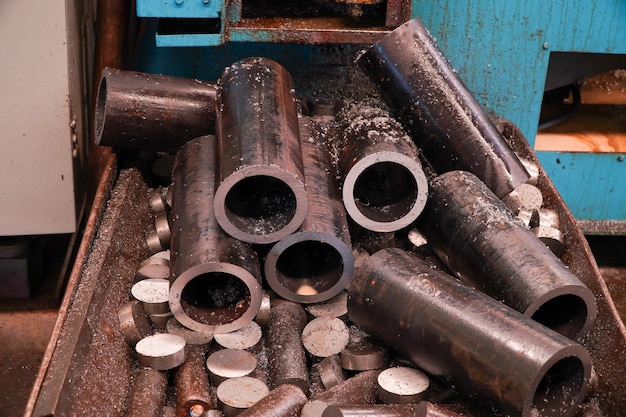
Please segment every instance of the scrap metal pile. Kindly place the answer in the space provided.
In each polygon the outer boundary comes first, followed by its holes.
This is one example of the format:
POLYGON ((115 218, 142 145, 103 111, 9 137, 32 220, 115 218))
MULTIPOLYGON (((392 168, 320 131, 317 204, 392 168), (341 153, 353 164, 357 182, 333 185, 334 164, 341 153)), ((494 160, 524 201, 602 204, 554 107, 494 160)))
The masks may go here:
MULTIPOLYGON (((592 358, 580 343, 593 324, 597 309, 595 296, 559 259, 563 249, 556 213, 542 206, 541 191, 536 186, 538 167, 518 157, 457 76, 419 21, 402 25, 358 58, 358 63, 378 87, 383 100, 340 101, 341 109, 317 109, 325 115, 302 114, 290 74, 276 62, 255 56, 228 67, 217 84, 108 69, 103 74, 96 117, 97 141, 102 145, 176 153, 170 185, 153 189, 150 199, 156 228, 147 238, 153 255, 138 268, 132 301, 120 306, 120 328, 139 360, 127 411, 128 416, 456 416, 460 415, 573 416, 592 385, 592 358)), ((501 120, 499 126, 515 132, 513 125, 501 120)))

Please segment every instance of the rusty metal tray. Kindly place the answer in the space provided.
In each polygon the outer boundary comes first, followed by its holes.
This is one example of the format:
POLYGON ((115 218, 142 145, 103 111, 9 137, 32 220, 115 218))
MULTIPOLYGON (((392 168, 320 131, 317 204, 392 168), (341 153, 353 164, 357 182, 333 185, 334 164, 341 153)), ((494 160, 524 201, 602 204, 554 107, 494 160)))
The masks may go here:
MULTIPOLYGON (((98 190, 55 327, 26 407, 25 416, 81 416, 86 415, 123 416, 129 396, 133 371, 137 365, 118 327, 117 312, 119 305, 127 300, 136 269, 141 262, 150 255, 145 238, 152 221, 148 200, 148 187, 143 175, 145 165, 139 157, 123 158, 115 153, 110 156, 98 190)), ((626 329, 620 319, 585 238, 576 222, 551 182, 541 168, 539 186, 543 193, 546 206, 555 209, 559 213, 567 250, 562 259, 571 269, 595 294, 598 304, 598 315, 594 326, 583 343, 591 353, 599 380, 599 388, 587 407, 580 411, 579 416, 621 416, 626 408, 626 397, 623 386, 623 377, 626 373, 626 329)), ((512 134, 511 147, 523 157, 539 163, 525 140, 512 134)))

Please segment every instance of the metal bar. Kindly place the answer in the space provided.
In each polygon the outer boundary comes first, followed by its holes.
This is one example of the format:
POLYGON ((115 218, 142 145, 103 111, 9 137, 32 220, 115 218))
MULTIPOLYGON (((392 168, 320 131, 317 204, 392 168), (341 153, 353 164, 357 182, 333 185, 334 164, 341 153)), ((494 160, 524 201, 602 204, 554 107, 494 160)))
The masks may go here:
POLYGON ((354 267, 354 263, 346 214, 335 179, 329 153, 322 138, 318 138, 312 130, 310 119, 304 119, 299 122, 303 139, 301 143, 304 165, 308 210, 299 231, 282 239, 270 249, 265 259, 264 266, 266 282, 277 294, 288 300, 305 303, 314 303, 328 300, 343 290, 351 280, 354 267))
POLYGON ((288 417, 299 416, 303 405, 307 402, 307 397, 299 387, 289 384, 282 384, 274 389, 266 396, 241 413, 239 417, 288 417))
POLYGON ((172 189, 172 221, 170 289, 169 303, 172 313, 181 324, 193 330, 208 333, 227 333, 243 327, 253 319, 260 307, 262 298, 260 265, 257 254, 250 246, 226 235, 219 227, 213 209, 217 142, 215 136, 202 136, 186 143, 178 154, 174 165, 172 189))
POLYGON ((219 185, 215 194, 215 215, 221 227, 231 236, 249 243, 273 243, 297 230, 306 216, 307 206, 297 112, 293 82, 288 72, 276 62, 263 58, 250 58, 235 63, 226 70, 220 79, 221 87, 218 102, 217 130, 219 151, 219 185))
POLYGON ((477 402, 515 416, 529 417, 535 412, 543 416, 573 416, 584 398, 591 374, 591 357, 584 347, 528 318, 499 302, 461 283, 453 278, 399 249, 385 249, 371 256, 358 271, 349 290, 349 319, 375 338, 393 348, 434 377, 453 385, 477 402))
POLYGON ((125 416, 128 417, 161 417, 165 403, 166 398, 167 380, 167 373, 152 369, 148 367, 139 367, 136 371, 133 377, 132 390, 128 407, 125 416))
POLYGON ((468 170, 481 178, 498 197, 502 197, 526 181, 529 176, 520 161, 510 149, 485 112, 465 86, 422 24, 415 19, 404 24, 377 43, 358 59, 358 63, 379 88, 381 94, 394 113, 400 118, 416 143, 438 172, 443 172, 458 169, 468 170))
POLYGON ((194 346, 186 345, 187 353, 185 361, 176 371, 175 375, 176 397, 177 407, 179 416, 199 417, 210 410, 216 409, 216 405, 211 396, 211 389, 205 364, 205 356, 206 348, 203 346, 194 346))
POLYGON ((97 95, 94 118, 95 142, 100 145, 124 148, 160 151, 174 153, 188 140, 215 132, 216 94, 216 84, 189 78, 183 78, 106 68, 102 72, 97 95))
POLYGON ((594 295, 530 230, 526 228, 486 186, 473 174, 463 171, 451 171, 431 180, 429 205, 418 222, 418 227, 438 255, 454 274, 507 305, 570 338, 581 340, 591 328, 597 314, 597 305, 594 295))

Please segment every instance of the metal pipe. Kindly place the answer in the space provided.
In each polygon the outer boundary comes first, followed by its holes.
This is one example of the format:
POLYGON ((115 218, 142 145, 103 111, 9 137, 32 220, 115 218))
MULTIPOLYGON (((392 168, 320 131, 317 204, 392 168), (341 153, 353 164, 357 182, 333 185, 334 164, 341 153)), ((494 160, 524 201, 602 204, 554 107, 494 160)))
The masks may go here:
POLYGON ((419 159, 419 152, 416 146, 400 125, 379 102, 372 100, 349 103, 339 112, 337 119, 339 127, 340 142, 339 169, 342 180, 342 195, 346 210, 352 219, 363 228, 378 232, 390 232, 402 229, 417 219, 426 204, 428 187, 426 178, 419 159))
POLYGON ((282 239, 272 247, 265 258, 264 267, 266 281, 277 294, 288 300, 304 303, 315 303, 325 301, 340 293, 350 282, 354 267, 354 263, 346 214, 340 197, 328 151, 322 140, 314 140, 314 134, 311 130, 311 120, 304 119, 300 122, 302 139, 301 145, 303 156, 308 206, 308 211, 299 231, 282 239))
POLYGON ((185 362, 177 369, 175 375, 176 397, 177 408, 179 417, 200 417, 210 410, 215 409, 217 406, 212 399, 211 394, 211 388, 209 384, 207 371, 205 365, 205 356, 206 348, 195 346, 187 346, 187 354, 185 362))
POLYGON ((99 145, 133 149, 149 150, 176 153, 185 142, 200 136, 215 133, 216 96, 217 94, 215 84, 199 80, 108 68, 104 68, 98 89, 95 110, 95 143, 99 145))
POLYGON ((300 388, 304 393, 308 393, 309 387, 309 377, 304 348, 301 339, 301 333, 307 321, 306 311, 298 304, 282 300, 273 300, 267 330, 266 342, 271 388, 274 389, 283 384, 291 384, 300 388))
POLYGON ((132 391, 125 416, 129 417, 161 417, 166 398, 167 380, 167 374, 163 372, 146 367, 137 368, 133 378, 132 391))
POLYGON ((381 94, 394 113, 398 116, 426 157, 439 173, 457 169, 469 170, 481 178, 496 195, 503 197, 527 180, 529 176, 522 164, 509 147, 488 116, 465 86, 421 22, 414 19, 400 26, 377 43, 358 59, 358 63, 379 88, 381 94))
POLYGON ((350 319, 373 337, 399 352, 429 374, 456 387, 475 401, 514 416, 528 417, 532 415, 568 417, 574 414, 586 393, 591 372, 591 357, 584 347, 528 318, 499 302, 479 292, 399 249, 384 249, 371 256, 358 271, 350 287, 348 306, 350 319))
POLYGON ((464 171, 453 171, 441 175, 430 182, 429 204, 418 222, 418 226, 436 253, 455 275, 496 299, 535 320, 572 339, 581 339, 591 327, 597 314, 597 304, 593 293, 529 230, 506 207, 475 175, 464 171))
POLYGON ((169 303, 171 311, 179 322, 190 329, 207 333, 227 333, 243 327, 252 320, 260 308, 262 297, 260 266, 257 254, 250 246, 228 236, 220 229, 213 212, 213 198, 216 157, 216 137, 205 136, 193 140, 184 145, 177 156, 173 173, 172 196, 172 212, 171 262, 169 303))
POLYGON ((219 168, 218 187, 215 194, 215 214, 220 225, 228 234, 245 242, 264 244, 273 243, 296 231, 306 217, 307 205, 298 122, 298 116, 292 79, 288 72, 276 62, 263 58, 249 58, 235 63, 226 69, 219 82, 221 87, 218 96, 217 132, 219 147, 219 168))

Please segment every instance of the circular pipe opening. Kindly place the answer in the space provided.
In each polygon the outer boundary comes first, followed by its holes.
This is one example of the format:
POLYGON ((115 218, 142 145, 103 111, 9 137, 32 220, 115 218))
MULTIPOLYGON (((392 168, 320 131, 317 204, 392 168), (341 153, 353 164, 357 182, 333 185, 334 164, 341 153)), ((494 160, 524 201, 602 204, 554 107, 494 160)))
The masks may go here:
POLYGON ((365 217, 378 222, 391 222, 400 219, 408 214, 415 204, 418 194, 418 187, 415 178, 407 168, 395 162, 380 162, 371 165, 362 172, 356 180, 353 189, 353 197, 357 208, 365 217))
POLYGON ((269 176, 259 175, 244 178, 236 183, 227 193, 225 200, 225 213, 229 220, 237 229, 253 235, 264 235, 276 232, 286 227, 292 220, 296 212, 296 196, 290 187, 282 180, 269 176))
POLYGON ((564 294, 551 299, 539 307, 533 314, 531 318, 549 328, 571 339, 576 339, 586 323, 588 314, 586 302, 578 296, 573 294, 564 294))
POLYGON ((309 240, 296 243, 285 249, 279 256, 276 262, 276 277, 278 282, 289 291, 300 296, 311 296, 325 292, 334 287, 340 280, 344 271, 343 258, 336 248, 326 242, 309 240))
POLYGON ((543 377, 539 383, 533 397, 532 408, 539 412, 535 415, 548 416, 560 416, 567 415, 577 403, 584 385, 584 367, 582 361, 577 357, 572 356, 561 359, 552 366, 543 377))
POLYGON ((102 77, 98 90, 96 103, 95 108, 95 140, 96 144, 99 144, 101 139, 104 128, 106 111, 106 99, 108 91, 106 77, 102 77))
POLYGON ((209 272, 198 276, 190 280, 184 287, 181 293, 180 300, 181 307, 185 314, 195 321, 208 325, 219 325, 231 323, 243 316, 250 307, 251 299, 250 291, 244 282, 232 274, 221 272, 209 272))

